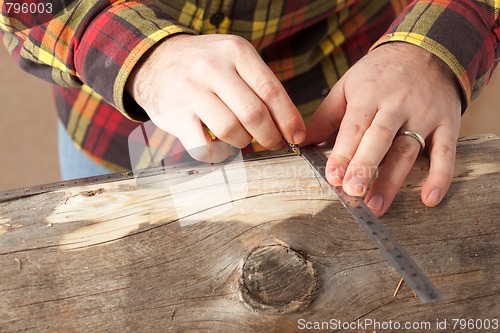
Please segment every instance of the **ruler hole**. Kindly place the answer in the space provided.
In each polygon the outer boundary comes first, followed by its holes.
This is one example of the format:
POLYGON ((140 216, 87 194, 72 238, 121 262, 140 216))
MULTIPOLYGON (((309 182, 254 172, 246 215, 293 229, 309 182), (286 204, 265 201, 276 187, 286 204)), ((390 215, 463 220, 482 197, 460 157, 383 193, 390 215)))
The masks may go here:
POLYGON ((375 232, 372 232, 373 235, 377 235, 377 232, 373 231, 375 232))
POLYGON ((366 222, 368 225, 372 225, 373 223, 373 221, 369 220, 366 222))

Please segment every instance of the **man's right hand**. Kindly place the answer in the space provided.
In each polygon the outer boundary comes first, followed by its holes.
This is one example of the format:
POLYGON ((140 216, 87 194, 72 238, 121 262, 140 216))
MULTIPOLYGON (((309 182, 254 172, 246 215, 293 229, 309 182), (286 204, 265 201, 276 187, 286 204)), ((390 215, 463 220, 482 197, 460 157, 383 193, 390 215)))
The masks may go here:
POLYGON ((253 137, 266 149, 277 149, 283 146, 283 138, 298 145, 305 139, 305 125, 300 114, 278 79, 261 58, 252 45, 241 37, 230 35, 209 35, 195 36, 182 34, 171 37, 160 43, 147 53, 136 66, 128 79, 126 89, 160 129, 178 137, 192 157, 198 160, 209 162, 220 162, 226 159, 231 151, 230 146, 242 148, 250 143, 253 137), (216 145, 213 141, 208 129, 218 138, 216 145))

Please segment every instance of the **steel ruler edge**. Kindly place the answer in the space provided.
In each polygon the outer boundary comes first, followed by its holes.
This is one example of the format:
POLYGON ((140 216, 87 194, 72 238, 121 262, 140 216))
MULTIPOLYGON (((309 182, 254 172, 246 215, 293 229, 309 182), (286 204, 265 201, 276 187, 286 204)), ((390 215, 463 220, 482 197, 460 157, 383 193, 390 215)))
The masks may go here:
MULTIPOLYGON (((55 182, 38 185, 17 188, 4 191, 0 191, 0 203, 8 201, 45 193, 67 188, 113 182, 122 180, 142 178, 164 174, 170 171, 182 168, 206 166, 211 164, 192 160, 171 165, 165 165, 153 166, 146 168, 87 177, 69 180, 55 182)), ((289 148, 284 148, 274 151, 266 151, 252 152, 247 154, 243 154, 243 161, 251 161, 289 156, 298 156, 289 148)), ((226 163, 213 164, 224 166, 226 163)))
MULTIPOLYGON (((441 294, 410 256, 378 218, 372 212, 364 202, 362 198, 353 197, 346 194, 340 186, 333 186, 328 183, 325 173, 327 158, 316 146, 310 146, 299 149, 293 145, 289 147, 274 151, 262 151, 243 155, 243 161, 250 161, 280 157, 301 155, 335 192, 341 202, 354 218, 363 228, 369 236, 408 284, 415 292, 421 302, 425 303, 444 299, 441 294)), ((106 183, 116 181, 160 175, 172 170, 192 166, 207 165, 209 164, 194 161, 170 165, 154 166, 148 168, 100 175, 19 188, 0 192, 0 203, 44 193, 72 187, 106 183)))
POLYGON ((422 303, 426 303, 435 301, 444 300, 443 296, 413 260, 405 249, 399 244, 395 238, 366 204, 362 198, 354 197, 349 195, 344 192, 341 186, 334 186, 329 184, 326 177, 326 166, 327 158, 323 152, 314 146, 308 146, 295 151, 301 154, 312 167, 326 182, 331 187, 342 203, 354 218, 362 227, 368 235, 404 279, 404 280, 414 291, 422 303))

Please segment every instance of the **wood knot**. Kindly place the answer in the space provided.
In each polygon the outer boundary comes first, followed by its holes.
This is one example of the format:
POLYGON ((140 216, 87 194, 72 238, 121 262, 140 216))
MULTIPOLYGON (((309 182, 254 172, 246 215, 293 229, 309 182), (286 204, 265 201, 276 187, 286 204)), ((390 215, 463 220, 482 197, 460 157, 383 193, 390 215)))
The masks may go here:
POLYGON ((317 274, 312 264, 305 255, 290 248, 280 245, 270 245, 254 249, 243 264, 240 281, 241 295, 244 302, 254 309, 261 310, 271 314, 280 314, 298 311, 304 308, 311 302, 318 288, 317 274))

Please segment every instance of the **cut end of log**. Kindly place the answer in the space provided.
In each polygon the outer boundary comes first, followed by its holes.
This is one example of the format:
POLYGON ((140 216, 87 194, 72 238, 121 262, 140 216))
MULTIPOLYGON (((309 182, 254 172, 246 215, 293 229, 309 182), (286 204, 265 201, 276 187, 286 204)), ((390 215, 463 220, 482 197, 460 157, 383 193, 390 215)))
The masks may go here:
POLYGON ((259 247, 253 250, 248 257, 242 267, 240 282, 241 294, 243 301, 254 310, 263 311, 270 314, 279 314, 299 311, 307 307, 313 298, 318 288, 318 280, 316 271, 312 263, 308 260, 307 256, 283 245, 268 245, 270 246, 259 247))

